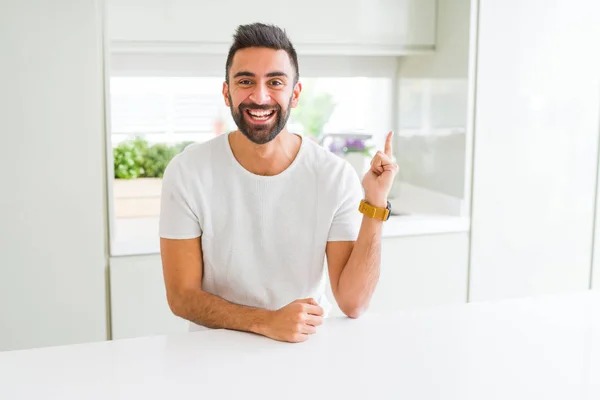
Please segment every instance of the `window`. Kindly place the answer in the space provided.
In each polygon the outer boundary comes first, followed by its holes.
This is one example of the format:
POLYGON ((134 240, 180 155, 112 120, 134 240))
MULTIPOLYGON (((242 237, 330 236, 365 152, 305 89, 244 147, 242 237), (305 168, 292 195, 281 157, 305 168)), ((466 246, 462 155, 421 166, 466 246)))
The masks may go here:
POLYGON ((390 119, 389 110, 390 102, 381 99, 391 98, 391 90, 390 79, 386 78, 356 77, 326 77, 322 78, 302 78, 303 90, 301 94, 299 107, 292 111, 290 128, 294 127, 296 131, 303 133, 310 134, 311 121, 303 120, 303 112, 310 107, 320 110, 326 118, 323 127, 315 134, 326 133, 365 133, 380 136, 384 135, 391 127, 385 122, 390 119), (382 109, 376 110, 377 106, 382 109))
POLYGON ((110 81, 111 127, 111 139, 115 173, 112 188, 112 254, 123 254, 155 252, 158 247, 158 218, 160 206, 161 178, 168 161, 189 143, 202 142, 233 128, 233 120, 224 105, 221 93, 222 79, 207 77, 113 77, 110 81))
MULTIPOLYGON (((172 157, 191 142, 202 142, 219 135, 236 129, 229 109, 225 106, 221 92, 223 80, 222 72, 224 60, 209 57, 184 55, 152 56, 115 55, 112 60, 109 95, 110 146, 114 163, 111 203, 111 255, 149 254, 159 252, 158 223, 162 172, 172 157)), ((373 145, 381 145, 386 133, 392 128, 392 96, 395 59, 355 59, 317 57, 300 60, 303 89, 298 107, 293 109, 288 124, 288 130, 316 139, 326 146, 323 135, 361 135, 372 136, 373 145)))
POLYGON ((117 144, 136 136, 142 136, 151 143, 176 143, 182 141, 203 141, 234 126, 228 111, 224 106, 221 93, 222 79, 201 77, 112 77, 111 82, 111 119, 113 144, 117 144))
POLYGON ((466 194, 467 123, 467 103, 468 83, 466 78, 408 78, 400 77, 399 82, 399 96, 398 129, 396 140, 396 152, 399 168, 396 190, 403 192, 402 201, 395 209, 412 213, 458 216, 464 216, 468 213, 466 194))

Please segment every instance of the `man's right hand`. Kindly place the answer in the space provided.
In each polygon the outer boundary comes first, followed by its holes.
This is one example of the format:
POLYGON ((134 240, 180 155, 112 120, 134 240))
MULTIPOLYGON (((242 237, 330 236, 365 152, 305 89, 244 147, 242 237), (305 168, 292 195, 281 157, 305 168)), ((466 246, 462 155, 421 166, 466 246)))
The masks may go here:
POLYGON ((322 324, 323 320, 323 310, 313 298, 297 300, 276 311, 269 313, 263 335, 276 340, 290 342, 302 342, 308 340, 309 335, 316 333, 316 327, 322 324))

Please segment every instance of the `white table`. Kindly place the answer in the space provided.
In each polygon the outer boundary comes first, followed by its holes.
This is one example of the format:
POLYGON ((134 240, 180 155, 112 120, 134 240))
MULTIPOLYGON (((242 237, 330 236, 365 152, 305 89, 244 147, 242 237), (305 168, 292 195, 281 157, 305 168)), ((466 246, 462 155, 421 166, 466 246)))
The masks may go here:
POLYGON ((571 295, 464 305, 389 314, 367 314, 359 319, 329 319, 309 341, 299 344, 288 344, 245 333, 222 330, 0 353, 0 399, 215 399, 470 399, 600 400, 600 293, 586 292, 571 295))

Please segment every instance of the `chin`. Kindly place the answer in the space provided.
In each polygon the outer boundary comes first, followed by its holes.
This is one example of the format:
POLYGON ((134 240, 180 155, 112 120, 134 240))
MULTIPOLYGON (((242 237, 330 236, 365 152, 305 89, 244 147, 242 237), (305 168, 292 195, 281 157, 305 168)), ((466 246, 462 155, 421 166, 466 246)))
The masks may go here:
POLYGON ((244 130, 240 129, 240 130, 249 140, 258 145, 263 145, 269 143, 277 137, 281 131, 275 133, 271 131, 267 133, 257 132, 252 132, 250 133, 244 130))

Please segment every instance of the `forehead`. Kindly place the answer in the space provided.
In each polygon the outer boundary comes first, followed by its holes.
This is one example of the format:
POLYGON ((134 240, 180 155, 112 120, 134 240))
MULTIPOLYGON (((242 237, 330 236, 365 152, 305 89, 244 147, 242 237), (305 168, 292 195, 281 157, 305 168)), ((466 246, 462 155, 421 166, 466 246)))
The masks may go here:
POLYGON ((237 72, 242 71, 250 72, 260 76, 270 72, 277 71, 285 72, 288 76, 292 76, 293 71, 293 67, 289 56, 285 50, 278 50, 267 48, 252 47, 239 50, 234 55, 230 71, 231 76, 237 72))

